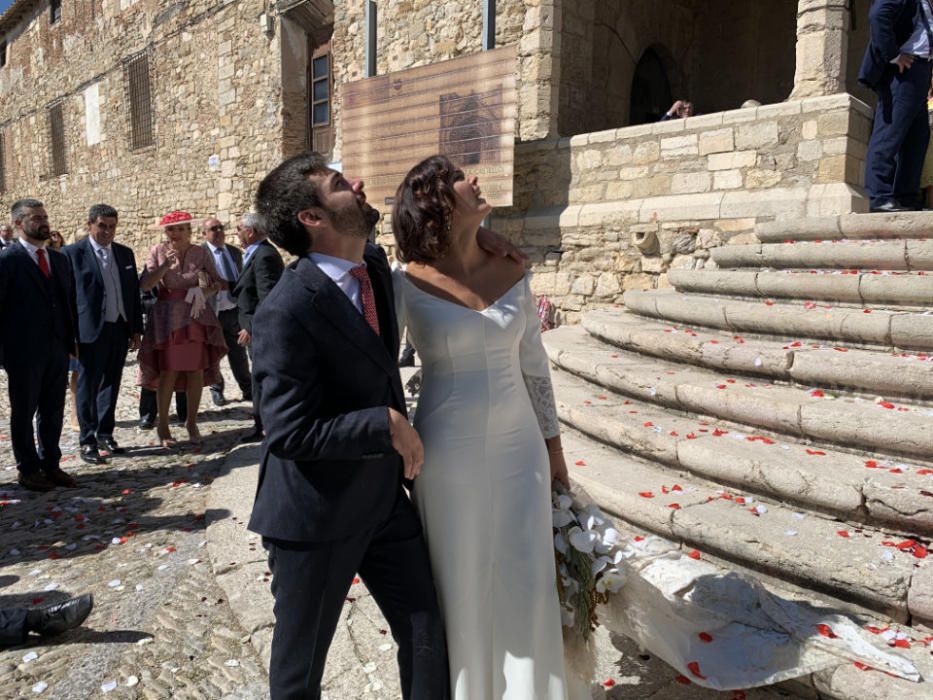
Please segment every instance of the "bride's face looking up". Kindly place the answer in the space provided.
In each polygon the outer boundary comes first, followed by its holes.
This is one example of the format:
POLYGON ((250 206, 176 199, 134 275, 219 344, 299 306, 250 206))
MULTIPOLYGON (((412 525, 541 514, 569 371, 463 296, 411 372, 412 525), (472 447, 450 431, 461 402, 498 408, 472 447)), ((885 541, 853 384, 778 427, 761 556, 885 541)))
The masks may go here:
POLYGON ((483 220, 493 208, 483 199, 477 176, 465 177, 463 171, 458 169, 454 174, 454 180, 452 184, 452 189, 454 193, 454 208, 452 214, 452 223, 454 228, 466 227, 473 228, 480 225, 483 220))

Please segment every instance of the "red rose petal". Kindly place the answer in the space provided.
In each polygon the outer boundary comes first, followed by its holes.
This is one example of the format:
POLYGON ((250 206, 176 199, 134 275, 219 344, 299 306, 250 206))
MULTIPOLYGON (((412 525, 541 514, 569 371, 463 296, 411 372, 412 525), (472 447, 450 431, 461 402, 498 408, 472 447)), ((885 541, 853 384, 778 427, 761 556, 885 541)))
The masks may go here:
POLYGON ((616 684, 615 680, 610 678, 605 681, 604 681, 602 685, 607 688, 611 688, 612 687, 616 684))
POLYGON ((643 492, 639 492, 638 495, 643 498, 654 498, 654 496, 653 492, 647 491, 643 492))
POLYGON ((576 466, 585 466, 585 461, 581 459, 579 461, 578 459, 575 463, 576 466))
POLYGON ((679 675, 674 679, 679 683, 685 685, 689 685, 692 683, 690 679, 683 675, 679 675))
POLYGON ((860 670, 864 671, 868 671, 873 670, 872 667, 869 666, 861 662, 855 661, 857 662, 853 662, 853 665, 860 670))
POLYGON ((698 636, 700 640, 706 643, 710 643, 713 641, 713 637, 709 634, 705 632, 701 632, 698 636))
POLYGON ((691 552, 687 553, 687 556, 695 560, 699 560, 701 559, 701 555, 699 551, 697 550, 692 550, 691 552))
POLYGON ((824 624, 817 625, 817 630, 820 635, 834 640, 837 636, 828 625, 824 624))
POLYGON ((705 676, 702 675, 700 671, 700 667, 698 662, 694 661, 687 664, 688 670, 696 677, 705 680, 705 676))
POLYGON ((846 538, 850 538, 851 536, 849 532, 845 530, 838 530, 836 534, 841 537, 846 538))
POLYGON ((827 454, 823 451, 807 449, 806 451, 808 455, 820 456, 824 456, 827 454))
POLYGON ((681 509, 681 505, 677 503, 673 503, 668 505, 668 507, 674 510, 678 510, 681 509))

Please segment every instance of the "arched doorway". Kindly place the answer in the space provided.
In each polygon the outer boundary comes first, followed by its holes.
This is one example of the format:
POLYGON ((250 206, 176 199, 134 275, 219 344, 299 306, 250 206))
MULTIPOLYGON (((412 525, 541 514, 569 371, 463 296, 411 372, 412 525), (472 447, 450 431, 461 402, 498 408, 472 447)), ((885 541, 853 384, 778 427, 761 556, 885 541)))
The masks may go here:
POLYGON ((673 101, 671 85, 667 70, 659 52, 652 48, 648 48, 643 54, 638 63, 633 77, 632 84, 630 107, 630 124, 641 124, 655 122, 669 109, 673 101))

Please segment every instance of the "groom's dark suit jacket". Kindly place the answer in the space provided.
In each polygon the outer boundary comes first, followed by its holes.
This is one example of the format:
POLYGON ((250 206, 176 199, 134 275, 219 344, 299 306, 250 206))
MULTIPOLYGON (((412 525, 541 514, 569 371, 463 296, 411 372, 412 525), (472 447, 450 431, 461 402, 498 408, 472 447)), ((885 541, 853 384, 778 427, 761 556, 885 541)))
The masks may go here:
POLYGON ((911 38, 920 9, 920 3, 927 0, 875 0, 869 13, 870 33, 870 41, 865 53, 858 77, 859 82, 873 89, 881 83, 887 73, 893 74, 897 67, 889 63, 900 55, 900 47, 911 38))
POLYGON ((340 288, 306 256, 289 266, 253 317, 254 375, 259 391, 261 417, 267 433, 256 496, 249 529, 271 539, 308 542, 337 540, 384 522, 398 499, 403 472, 401 458, 392 446, 388 422, 388 406, 405 414, 405 402, 397 365, 399 343, 390 272, 384 251, 368 243, 364 257, 376 297, 381 333, 377 337, 340 288))

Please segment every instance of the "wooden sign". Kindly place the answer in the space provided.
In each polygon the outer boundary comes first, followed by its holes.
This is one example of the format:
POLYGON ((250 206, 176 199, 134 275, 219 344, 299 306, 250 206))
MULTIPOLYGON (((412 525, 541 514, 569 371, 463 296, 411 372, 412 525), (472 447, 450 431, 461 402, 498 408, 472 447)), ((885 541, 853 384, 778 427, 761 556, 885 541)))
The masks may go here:
POLYGON ((342 89, 342 161, 344 174, 364 179, 369 201, 379 208, 392 204, 396 190, 409 170, 421 160, 435 154, 446 155, 469 176, 477 175, 485 199, 494 206, 511 206, 512 200, 515 126, 517 118, 516 57, 515 46, 503 48, 345 84, 342 89))

